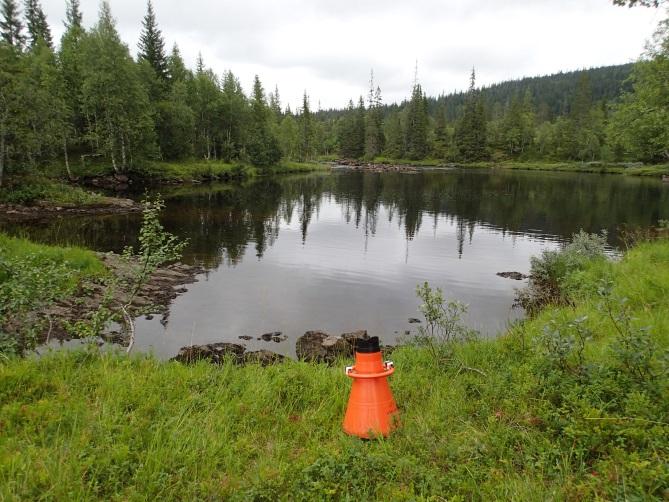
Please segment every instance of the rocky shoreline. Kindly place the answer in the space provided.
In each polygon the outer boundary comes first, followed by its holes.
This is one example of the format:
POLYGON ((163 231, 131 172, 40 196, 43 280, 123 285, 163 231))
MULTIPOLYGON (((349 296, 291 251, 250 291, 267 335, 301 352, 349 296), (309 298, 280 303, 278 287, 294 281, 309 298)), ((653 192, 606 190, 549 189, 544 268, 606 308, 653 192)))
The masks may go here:
POLYGON ((356 160, 342 159, 344 160, 339 160, 333 163, 333 168, 342 168, 350 170, 355 170, 373 172, 397 172, 414 174, 420 172, 420 168, 415 166, 398 164, 373 163, 369 162, 364 162, 356 160))
POLYGON ((0 204, 0 219, 12 221, 27 221, 58 217, 88 215, 102 215, 136 213, 141 212, 142 208, 141 204, 130 199, 124 198, 104 197, 98 202, 84 205, 64 204, 57 204, 49 202, 39 202, 32 206, 28 206, 17 204, 0 204))
MULTIPOLYGON (((144 315, 162 315, 161 322, 166 323, 169 316, 169 308, 173 300, 187 291, 186 285, 197 281, 197 275, 204 271, 200 268, 180 263, 175 263, 158 268, 135 294, 129 291, 133 275, 136 271, 137 264, 128 262, 115 253, 99 253, 98 255, 115 280, 113 285, 106 279, 84 281, 72 296, 54 303, 42 309, 31 312, 26 319, 10 320, 3 328, 7 333, 18 332, 22 326, 29 324, 38 328, 35 334, 37 344, 44 344, 54 340, 67 341, 78 338, 77 333, 70 328, 79 321, 91 320, 96 312, 103 306, 111 311, 113 318, 120 321, 123 317, 121 307, 129 305, 127 309, 129 315, 134 318, 144 315)), ((115 331, 105 332, 101 336, 104 341, 122 345, 128 345, 130 336, 124 328, 115 331)))
MULTIPOLYGON (((222 364, 228 360, 236 364, 243 365, 250 363, 257 363, 263 366, 284 362, 286 357, 268 350, 247 351, 246 347, 240 344, 223 342, 203 345, 194 345, 181 348, 178 354, 171 360, 186 364, 191 364, 201 361, 205 361, 214 364, 222 364)), ((367 331, 361 330, 354 332, 337 335, 331 335, 322 331, 308 331, 296 341, 296 352, 298 360, 307 362, 331 364, 340 358, 353 358, 356 344, 360 340, 364 340, 369 338, 367 331)), ((381 349, 384 356, 388 356, 394 350, 394 346, 383 346, 381 349)))

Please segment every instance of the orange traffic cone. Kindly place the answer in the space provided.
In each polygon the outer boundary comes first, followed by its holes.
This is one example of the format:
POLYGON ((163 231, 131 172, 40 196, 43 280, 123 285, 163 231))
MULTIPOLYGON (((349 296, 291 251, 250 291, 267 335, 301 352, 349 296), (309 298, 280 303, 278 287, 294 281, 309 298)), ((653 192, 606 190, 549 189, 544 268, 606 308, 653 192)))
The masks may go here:
POLYGON ((343 424, 344 430, 347 434, 367 439, 377 436, 387 436, 397 427, 399 415, 398 410, 388 383, 387 377, 394 373, 394 367, 392 361, 383 362, 378 337, 374 337, 369 339, 356 341, 355 354, 355 366, 346 368, 346 374, 354 380, 343 424))

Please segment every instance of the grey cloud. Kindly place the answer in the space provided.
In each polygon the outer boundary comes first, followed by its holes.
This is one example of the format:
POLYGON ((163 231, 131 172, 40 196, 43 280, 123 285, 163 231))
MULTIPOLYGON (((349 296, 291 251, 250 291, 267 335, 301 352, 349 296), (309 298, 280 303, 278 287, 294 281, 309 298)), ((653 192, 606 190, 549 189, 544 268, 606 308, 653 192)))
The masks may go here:
MULTIPOLYGON (((277 81, 283 95, 297 98, 305 87, 325 106, 344 106, 350 97, 366 94, 370 68, 374 68, 377 81, 388 101, 400 100, 409 94, 415 59, 419 60, 419 76, 428 94, 466 88, 468 70, 475 64, 481 83, 578 67, 627 62, 639 55, 658 18, 651 9, 618 9, 605 0, 422 0, 404 1, 382 0, 188 0, 153 0, 158 19, 168 44, 178 42, 187 61, 193 64, 199 50, 217 73, 231 68, 244 83, 250 82, 253 72, 277 81)), ((121 34, 134 54, 146 5, 143 0, 109 0, 121 34)), ((42 0, 56 37, 61 34, 66 0, 42 0)), ((90 26, 96 20, 99 0, 81 0, 85 23, 90 26)))

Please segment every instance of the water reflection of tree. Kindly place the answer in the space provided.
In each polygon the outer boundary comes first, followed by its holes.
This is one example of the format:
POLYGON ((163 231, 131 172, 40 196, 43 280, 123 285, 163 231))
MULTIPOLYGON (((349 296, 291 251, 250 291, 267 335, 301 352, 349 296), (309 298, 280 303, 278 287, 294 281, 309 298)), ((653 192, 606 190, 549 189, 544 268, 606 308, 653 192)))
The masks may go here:
MULTIPOLYGON (((303 242, 307 241, 310 226, 318 216, 322 204, 336 204, 347 222, 363 229, 366 239, 376 235, 379 216, 384 211, 389 221, 401 227, 408 242, 421 231, 424 218, 432 222, 432 231, 436 233, 442 220, 455 228, 458 253, 463 255, 466 242, 475 239, 475 229, 490 227, 512 235, 541 231, 565 239, 580 228, 592 232, 607 229, 614 245, 616 225, 648 226, 660 219, 669 219, 669 190, 658 182, 614 176, 579 175, 498 171, 451 172, 450 174, 427 172, 413 175, 397 173, 380 174, 359 172, 329 175, 317 174, 302 176, 262 179, 241 185, 217 185, 193 188, 168 199, 168 207, 163 219, 166 229, 190 240, 185 259, 214 269, 224 262, 234 265, 244 257, 250 246, 260 258, 276 242, 282 225, 291 225, 297 217, 303 242)), ((0 229, 15 234, 25 234, 39 241, 82 245, 101 250, 119 251, 135 242, 140 222, 139 215, 65 219, 30 225, 2 223, 0 229)))

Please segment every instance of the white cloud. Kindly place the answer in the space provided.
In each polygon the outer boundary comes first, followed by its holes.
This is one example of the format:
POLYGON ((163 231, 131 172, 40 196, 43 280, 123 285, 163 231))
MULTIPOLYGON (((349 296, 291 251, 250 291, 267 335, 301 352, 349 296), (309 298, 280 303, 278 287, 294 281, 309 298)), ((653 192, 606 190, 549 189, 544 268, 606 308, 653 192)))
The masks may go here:
MULTIPOLYGON (((198 51, 202 52, 206 64, 219 73, 230 68, 248 89, 256 72, 269 90, 278 84, 282 99, 295 107, 306 88, 315 107, 319 101, 323 107, 343 107, 350 99, 366 93, 369 70, 373 67, 386 101, 400 101, 408 95, 413 78, 415 60, 419 61, 419 78, 429 95, 466 88, 470 67, 476 66, 480 84, 489 84, 507 79, 603 65, 625 63, 637 58, 662 15, 661 10, 614 7, 610 0, 421 0, 407 1, 377 0, 222 0, 153 0, 158 19, 168 45, 178 43, 187 62, 193 67, 198 51)), ((134 54, 146 5, 139 0, 111 0, 110 4, 124 40, 134 54)), ((60 37, 65 10, 65 0, 42 0, 55 36, 60 37)), ((98 0, 81 0, 85 25, 92 26, 97 16, 98 0)))

